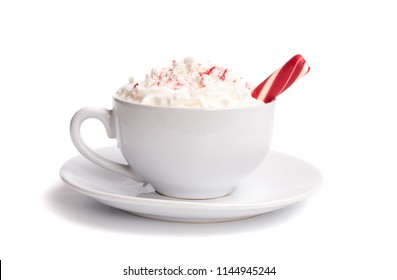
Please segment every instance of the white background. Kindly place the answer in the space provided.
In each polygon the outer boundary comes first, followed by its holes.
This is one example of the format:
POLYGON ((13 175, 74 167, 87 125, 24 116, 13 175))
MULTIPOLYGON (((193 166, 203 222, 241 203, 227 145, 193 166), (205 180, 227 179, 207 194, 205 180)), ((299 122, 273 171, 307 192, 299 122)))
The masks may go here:
MULTIPOLYGON (((397 22, 393 1, 266 1, 136 1, 0 1, 0 70, 1 116, 0 255, 3 279, 129 279, 122 275, 122 269, 128 266, 204 268, 214 269, 218 266, 276 266, 277 274, 267 279, 395 279, 396 243, 397 183, 396 86, 397 44, 395 38, 397 22), (280 211, 243 221, 217 224, 179 224, 141 219, 100 204, 69 189, 57 175, 63 162, 78 154, 70 140, 68 129, 70 119, 76 110, 86 105, 112 107, 111 95, 133 75, 140 78, 154 66, 166 65, 172 60, 191 55, 207 58, 228 66, 256 85, 296 53, 302 53, 313 70, 279 97, 272 149, 302 158, 317 166, 325 176, 322 190, 307 201, 280 211)), ((96 122, 87 122, 86 140, 94 147, 110 145, 102 126, 96 122)), ((222 279, 217 276, 188 279, 222 279)))

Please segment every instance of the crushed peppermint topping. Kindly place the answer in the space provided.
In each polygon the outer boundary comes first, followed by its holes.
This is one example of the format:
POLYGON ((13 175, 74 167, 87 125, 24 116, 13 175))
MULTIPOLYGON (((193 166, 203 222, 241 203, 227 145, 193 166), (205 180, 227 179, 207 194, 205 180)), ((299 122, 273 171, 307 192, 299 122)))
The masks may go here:
POLYGON ((208 61, 205 62, 189 57, 181 61, 173 60, 171 66, 165 67, 158 69, 154 68, 146 77, 144 81, 137 83, 134 78, 129 78, 129 83, 120 89, 115 95, 119 98, 128 101, 145 104, 173 107, 190 107, 213 108, 222 108, 235 107, 253 104, 258 104, 255 99, 251 97, 251 86, 240 77, 236 76, 229 68, 222 67, 208 61))

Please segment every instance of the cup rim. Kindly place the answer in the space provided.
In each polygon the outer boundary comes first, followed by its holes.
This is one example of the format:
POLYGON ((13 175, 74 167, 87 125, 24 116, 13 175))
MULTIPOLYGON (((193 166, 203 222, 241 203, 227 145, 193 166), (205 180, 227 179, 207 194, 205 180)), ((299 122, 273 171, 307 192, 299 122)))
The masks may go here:
POLYGON ((174 107, 162 106, 146 104, 137 103, 128 101, 118 98, 116 94, 113 94, 113 101, 118 102, 127 106, 144 108, 161 110, 165 110, 194 111, 212 112, 225 111, 234 111, 247 110, 251 110, 255 108, 260 108, 271 107, 276 103, 276 99, 268 103, 263 102, 259 104, 250 106, 245 106, 225 108, 214 108, 182 107, 174 107))

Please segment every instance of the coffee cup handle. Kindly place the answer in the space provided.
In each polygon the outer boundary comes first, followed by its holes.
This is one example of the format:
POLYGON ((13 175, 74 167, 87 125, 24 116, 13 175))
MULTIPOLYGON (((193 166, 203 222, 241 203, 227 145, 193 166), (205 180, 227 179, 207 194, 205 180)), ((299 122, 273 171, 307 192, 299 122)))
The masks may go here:
POLYGON ((100 155, 87 146, 83 140, 81 136, 81 125, 86 119, 93 118, 100 120, 105 127, 107 134, 109 138, 116 138, 116 133, 113 114, 113 110, 108 110, 103 108, 99 108, 85 107, 76 112, 71 121, 70 126, 70 133, 72 141, 75 146, 80 153, 89 160, 98 165, 104 168, 128 177, 136 181, 146 184, 145 180, 140 177, 133 172, 129 164, 121 164, 108 159, 100 155))

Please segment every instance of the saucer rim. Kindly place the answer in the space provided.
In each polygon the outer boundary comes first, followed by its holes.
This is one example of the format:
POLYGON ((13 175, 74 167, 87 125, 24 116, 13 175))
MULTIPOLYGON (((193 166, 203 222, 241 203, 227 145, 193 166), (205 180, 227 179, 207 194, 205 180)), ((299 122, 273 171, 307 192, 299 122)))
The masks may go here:
MULTIPOLYGON (((59 174, 61 178, 69 187, 78 192, 96 199, 103 200, 110 200, 121 203, 132 203, 136 205, 140 205, 160 207, 191 209, 203 209, 203 207, 207 209, 222 210, 227 210, 231 211, 238 210, 253 210, 265 208, 269 208, 282 207, 302 201, 318 192, 323 184, 323 176, 319 169, 312 164, 299 158, 287 154, 272 150, 268 152, 277 154, 298 160, 308 165, 312 168, 315 169, 320 177, 318 183, 311 186, 307 186, 308 190, 300 194, 276 200, 247 203, 231 203, 205 202, 208 200, 192 200, 182 199, 168 200, 148 198, 143 197, 129 196, 101 191, 95 190, 77 182, 73 182, 65 173, 70 171, 65 170, 65 166, 70 162, 82 156, 81 154, 71 158, 64 163, 61 168, 59 174)), ((116 147, 108 146, 97 150, 107 149, 116 147)))

